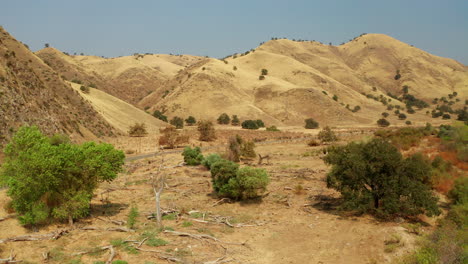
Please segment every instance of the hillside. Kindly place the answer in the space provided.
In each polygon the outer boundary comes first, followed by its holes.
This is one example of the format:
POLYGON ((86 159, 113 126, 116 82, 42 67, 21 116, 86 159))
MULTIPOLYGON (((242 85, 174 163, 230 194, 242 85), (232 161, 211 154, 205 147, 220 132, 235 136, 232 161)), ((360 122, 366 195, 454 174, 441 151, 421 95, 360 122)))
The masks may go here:
POLYGON ((92 107, 85 103, 75 90, 65 83, 57 73, 36 56, 23 44, 19 42, 7 33, 4 29, 0 27, 0 143, 4 143, 20 125, 37 125, 47 134, 60 133, 69 134, 75 140, 96 138, 96 136, 111 135, 116 132, 92 107))
POLYGON ((144 123, 148 133, 153 134, 158 133, 160 127, 166 126, 168 124, 155 118, 142 110, 137 108, 130 104, 106 93, 97 89, 89 88, 89 92, 85 93, 79 90, 81 85, 73 83, 69 84, 84 97, 92 106, 96 111, 100 113, 105 120, 120 132, 124 134, 128 132, 130 126, 136 123, 144 123))
MULTIPOLYGON (((468 68, 454 60, 437 57, 387 36, 379 34, 367 34, 341 46, 333 46, 311 41, 299 42, 283 39, 269 41, 252 51, 239 55, 229 57, 223 61, 212 58, 204 64, 187 68, 166 84, 165 90, 170 91, 164 98, 158 93, 151 94, 140 102, 141 107, 165 110, 167 114, 184 116, 190 114, 200 117, 215 119, 222 112, 239 115, 241 119, 254 118, 261 118, 272 124, 301 125, 306 117, 312 117, 325 125, 340 125, 373 124, 387 108, 381 101, 403 108, 405 104, 387 95, 390 93, 401 98, 403 85, 409 86, 409 94, 430 103, 433 98, 446 97, 456 91, 460 100, 454 103, 453 108, 461 108, 468 95, 468 68), (269 70, 264 80, 258 80, 262 69, 269 70), (361 108, 358 112, 349 111, 357 106, 361 108), (396 81, 397 70, 401 77, 396 81), (336 101, 332 98, 335 94, 338 97, 336 101)), ((431 118, 425 112, 433 108, 427 108, 412 115, 413 120, 425 121, 431 118)))
POLYGON ((161 87, 165 82, 176 74, 185 67, 203 59, 199 57, 186 55, 140 54, 109 59, 95 56, 74 56, 68 55, 54 48, 49 47, 36 52, 36 55, 53 68, 62 76, 68 80, 94 86, 103 91, 132 104, 136 104, 145 96, 161 87))
MULTIPOLYGON (((38 51, 37 55, 68 79, 94 85, 99 89, 143 109, 160 110, 170 117, 177 116, 185 117, 192 115, 199 119, 216 119, 221 113, 236 114, 242 119, 262 119, 269 125, 302 125, 305 118, 313 117, 323 125, 341 126, 374 125, 384 111, 391 113, 398 108, 407 115, 408 107, 402 97, 406 95, 402 90, 406 85, 409 97, 426 102, 429 106, 422 109, 411 107, 417 113, 408 113, 408 121, 424 123, 432 120, 430 112, 438 106, 431 103, 434 98, 446 98, 456 93, 457 98, 445 101, 453 110, 461 109, 468 94, 468 67, 451 59, 438 57, 382 34, 365 34, 339 46, 327 45, 314 41, 295 41, 284 39, 271 40, 248 52, 227 57, 223 60, 184 55, 138 54, 130 56, 108 59, 90 56, 70 56, 52 48, 48 48, 38 51), (263 80, 259 79, 263 68, 268 71, 263 80)), ((389 117, 391 124, 403 125, 406 120, 399 120, 396 114, 389 117)))

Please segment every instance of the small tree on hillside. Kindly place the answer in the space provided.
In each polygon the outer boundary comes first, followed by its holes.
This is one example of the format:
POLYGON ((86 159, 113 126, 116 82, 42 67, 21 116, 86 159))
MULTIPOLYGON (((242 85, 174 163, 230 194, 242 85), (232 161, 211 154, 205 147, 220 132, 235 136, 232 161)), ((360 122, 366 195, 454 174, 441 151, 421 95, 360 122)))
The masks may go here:
POLYGON ((194 126, 192 125, 196 124, 196 120, 193 116, 189 116, 186 120, 185 118, 186 125, 189 126, 194 126))
POLYGON ((333 166, 327 176, 327 186, 341 192, 344 200, 343 208, 357 210, 361 212, 376 212, 382 216, 397 215, 414 216, 422 213, 430 216, 440 214, 437 204, 437 198, 432 195, 430 187, 424 184, 424 181, 431 172, 430 165, 418 156, 412 156, 404 159, 398 150, 391 144, 381 139, 376 138, 366 143, 358 143, 352 142, 345 146, 335 147, 330 148, 323 161, 333 166))
POLYGON ((148 133, 146 129, 146 127, 145 123, 135 123, 134 125, 130 127, 128 132, 129 136, 134 137, 142 137, 147 135, 148 133))
POLYGON ((153 116, 165 122, 168 122, 167 116, 162 113, 161 111, 157 110, 156 109, 153 113, 153 116))
POLYGON ((264 75, 268 75, 268 70, 266 69, 262 69, 261 71, 261 75, 264 76, 264 75))
POLYGON ((265 127, 264 122, 262 120, 258 119, 254 122, 256 122, 258 127, 260 128, 265 127))
POLYGON ((178 129, 182 129, 184 125, 184 120, 180 117, 176 116, 174 117, 170 120, 170 124, 174 126, 178 129))
POLYGON ((202 121, 198 122, 198 130, 200 134, 199 140, 202 141, 212 141, 216 139, 216 136, 214 126, 212 122, 210 121, 202 121))
POLYGON ((240 123, 240 121, 237 115, 233 115, 231 121, 231 125, 236 126, 238 126, 240 123))
POLYGON ((378 126, 383 127, 388 127, 390 125, 389 121, 385 120, 387 119, 382 118, 381 120, 380 118, 377 122, 378 126))
POLYGON ((242 128, 247 129, 257 129, 259 128, 258 125, 257 121, 253 120, 246 120, 242 122, 242 125, 241 123, 242 128))
POLYGON ((228 124, 230 123, 230 119, 229 115, 225 114, 227 113, 222 113, 218 118, 217 120, 218 124, 228 124))
POLYGON ((307 118, 309 119, 305 119, 305 128, 308 129, 314 129, 319 127, 319 123, 317 122, 312 118, 307 118))

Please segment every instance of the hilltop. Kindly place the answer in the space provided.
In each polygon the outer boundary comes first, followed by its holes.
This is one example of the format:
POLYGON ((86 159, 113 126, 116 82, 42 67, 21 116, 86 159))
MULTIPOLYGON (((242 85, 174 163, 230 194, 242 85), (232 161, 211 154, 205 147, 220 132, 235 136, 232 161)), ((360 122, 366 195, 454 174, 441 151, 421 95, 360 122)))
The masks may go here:
POLYGON ((60 133, 69 134, 74 140, 91 139, 99 136, 114 135, 116 131, 89 105, 82 99, 74 89, 69 85, 51 68, 29 50, 26 46, 15 39, 0 26, 0 143, 4 143, 20 125, 37 125, 45 132, 49 134, 60 133))

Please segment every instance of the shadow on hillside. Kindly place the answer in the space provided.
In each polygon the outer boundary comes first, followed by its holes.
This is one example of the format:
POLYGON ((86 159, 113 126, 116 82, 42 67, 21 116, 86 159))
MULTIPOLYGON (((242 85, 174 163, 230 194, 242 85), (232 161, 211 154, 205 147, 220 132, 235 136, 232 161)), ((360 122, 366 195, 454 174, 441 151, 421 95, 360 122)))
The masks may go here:
POLYGON ((128 208, 128 204, 116 203, 102 203, 100 204, 92 204, 91 207, 91 214, 93 217, 104 216, 114 216, 118 214, 121 211, 127 208, 128 208))
POLYGON ((321 195, 316 195, 310 198, 312 202, 310 206, 320 211, 325 212, 330 214, 342 216, 343 215, 343 211, 339 209, 339 208, 343 201, 342 198, 338 198, 334 197, 331 195, 325 195, 319 194, 321 195))

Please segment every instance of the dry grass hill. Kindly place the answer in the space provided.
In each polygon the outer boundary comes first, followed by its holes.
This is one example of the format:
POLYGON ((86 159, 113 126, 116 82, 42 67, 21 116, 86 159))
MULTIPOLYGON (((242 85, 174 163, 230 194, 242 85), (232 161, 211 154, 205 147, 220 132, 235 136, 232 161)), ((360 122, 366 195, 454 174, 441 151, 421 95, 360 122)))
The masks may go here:
MULTIPOLYGON (((140 106, 166 110, 169 116, 174 115, 184 116, 191 114, 197 117, 215 118, 221 113, 238 114, 242 119, 251 118, 261 118, 272 124, 295 125, 302 124, 305 118, 312 117, 323 124, 338 125, 374 124, 387 107, 379 101, 384 97, 391 104, 404 107, 404 103, 387 96, 390 93, 399 97, 403 95, 402 87, 408 85, 410 94, 429 103, 435 98, 446 97, 456 91, 459 98, 466 99, 468 95, 468 67, 453 60, 435 56, 387 36, 379 34, 366 34, 340 46, 325 45, 318 42, 301 42, 282 39, 268 41, 256 49, 244 54, 229 57, 224 60, 211 59, 204 64, 187 68, 166 84, 165 90, 171 91, 163 99, 158 92, 148 96, 140 102, 140 106), (262 69, 269 70, 264 80, 259 80, 262 69), (361 110, 352 113, 355 106, 359 106, 361 110), (400 78, 394 78, 399 72, 400 78), (335 94, 338 98, 333 100, 335 94)), ((417 120, 429 120, 431 116, 426 114, 427 108, 416 113, 412 117, 417 120)), ((454 107, 462 108, 465 100, 459 100, 454 107)))
POLYGON ((93 138, 104 135, 112 135, 116 131, 89 105, 51 68, 35 55, 23 44, 19 42, 7 33, 4 29, 0 27, 0 144, 5 142, 19 126, 26 124, 31 125, 37 125, 44 131, 50 134, 57 133, 66 133, 76 140, 93 138))
POLYGON ((185 67, 204 59, 196 56, 182 55, 143 54, 107 59, 95 56, 71 56, 53 48, 46 48, 35 53, 46 63, 56 70, 64 78, 68 80, 96 87, 131 104, 136 104, 145 96, 161 87, 165 82, 176 74, 185 67))
POLYGON ((158 133, 160 128, 167 125, 166 123, 162 121, 126 102, 104 92, 93 88, 89 88, 89 92, 84 92, 80 90, 81 84, 70 83, 70 85, 84 97, 92 106, 96 111, 100 113, 105 120, 120 132, 124 134, 128 132, 130 126, 136 123, 144 123, 148 133, 153 134, 158 133))

